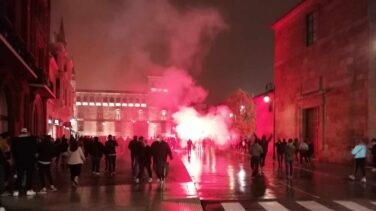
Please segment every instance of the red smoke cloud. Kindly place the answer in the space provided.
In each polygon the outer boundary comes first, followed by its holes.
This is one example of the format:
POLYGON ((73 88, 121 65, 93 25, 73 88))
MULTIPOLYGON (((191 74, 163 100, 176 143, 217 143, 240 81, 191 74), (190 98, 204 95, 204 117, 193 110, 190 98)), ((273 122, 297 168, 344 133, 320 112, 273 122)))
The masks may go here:
POLYGON ((223 146, 228 144, 228 138, 230 137, 231 133, 229 129, 230 123, 229 115, 230 113, 229 109, 226 106, 212 107, 209 112, 204 114, 200 113, 192 107, 184 107, 180 108, 177 112, 173 114, 173 118, 176 124, 176 131, 180 138, 184 141, 190 139, 195 142, 200 141, 207 139, 213 140, 217 145, 223 146))

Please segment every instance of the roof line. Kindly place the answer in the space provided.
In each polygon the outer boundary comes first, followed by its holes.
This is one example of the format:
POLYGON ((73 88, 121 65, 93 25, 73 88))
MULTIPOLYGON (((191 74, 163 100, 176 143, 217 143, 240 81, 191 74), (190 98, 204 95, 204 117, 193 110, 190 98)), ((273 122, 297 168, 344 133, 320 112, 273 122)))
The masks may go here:
POLYGON ((287 18, 293 16, 294 16, 298 13, 305 7, 307 3, 312 1, 310 0, 303 0, 283 15, 272 24, 272 29, 274 29, 275 31, 276 27, 277 27, 284 23, 287 18))

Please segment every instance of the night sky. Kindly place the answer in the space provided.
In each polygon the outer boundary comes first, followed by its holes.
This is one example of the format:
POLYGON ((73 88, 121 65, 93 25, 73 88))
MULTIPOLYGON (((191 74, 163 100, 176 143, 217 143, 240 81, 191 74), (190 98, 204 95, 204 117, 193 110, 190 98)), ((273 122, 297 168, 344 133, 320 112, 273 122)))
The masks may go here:
POLYGON ((302 0, 172 0, 168 1, 160 0, 164 4, 149 6, 149 0, 135 0, 131 4, 129 0, 88 0, 84 1, 70 0, 52 0, 52 13, 51 28, 53 33, 58 30, 61 17, 63 17, 70 56, 74 59, 78 88, 91 89, 119 90, 142 89, 141 83, 149 73, 147 69, 161 69, 160 67, 178 64, 189 71, 198 82, 209 92, 207 103, 217 103, 224 100, 229 94, 241 88, 255 95, 264 91, 266 83, 273 80, 273 32, 270 25, 302 0), (197 27, 187 21, 190 17, 187 11, 191 11, 193 20, 201 15, 207 17, 207 21, 203 23, 196 21, 204 29, 208 25, 216 29, 202 48, 182 50, 181 48, 187 46, 195 37, 185 27, 191 27, 193 32, 197 27), (172 56, 170 39, 182 38, 182 34, 189 40, 178 46, 179 58, 172 56), (194 54, 194 65, 187 65, 187 60, 184 53, 190 55, 191 50, 194 54), (217 11, 222 20, 218 20, 217 11), (170 19, 172 24, 166 23, 170 19), (173 31, 180 31, 177 35, 173 31), (148 45, 142 44, 144 40, 148 45), (206 9, 209 15, 205 14, 206 9))

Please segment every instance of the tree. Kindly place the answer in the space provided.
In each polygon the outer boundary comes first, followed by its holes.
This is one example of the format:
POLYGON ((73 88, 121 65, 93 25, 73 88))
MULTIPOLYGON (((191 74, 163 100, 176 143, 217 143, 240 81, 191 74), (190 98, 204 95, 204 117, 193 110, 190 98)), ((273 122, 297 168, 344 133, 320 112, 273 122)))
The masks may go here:
POLYGON ((250 135, 254 133, 256 128, 256 110, 255 105, 252 98, 246 91, 240 89, 228 97, 225 104, 229 107, 232 112, 230 116, 232 119, 232 127, 240 136, 250 135))

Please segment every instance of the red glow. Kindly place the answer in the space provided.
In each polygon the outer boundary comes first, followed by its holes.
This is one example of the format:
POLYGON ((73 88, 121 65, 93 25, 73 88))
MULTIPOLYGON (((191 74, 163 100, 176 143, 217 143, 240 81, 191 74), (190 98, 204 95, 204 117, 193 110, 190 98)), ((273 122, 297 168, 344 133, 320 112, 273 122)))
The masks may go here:
POLYGON ((228 144, 228 138, 230 134, 228 122, 228 117, 230 113, 228 108, 224 106, 220 106, 212 109, 206 114, 201 114, 193 108, 189 107, 183 107, 177 112, 173 114, 173 118, 176 124, 176 131, 178 135, 184 142, 190 138, 193 142, 203 141, 201 140, 208 139, 213 140, 216 144, 222 146, 228 144))
POLYGON ((265 103, 269 103, 270 101, 270 97, 268 96, 264 96, 264 101, 265 103))

